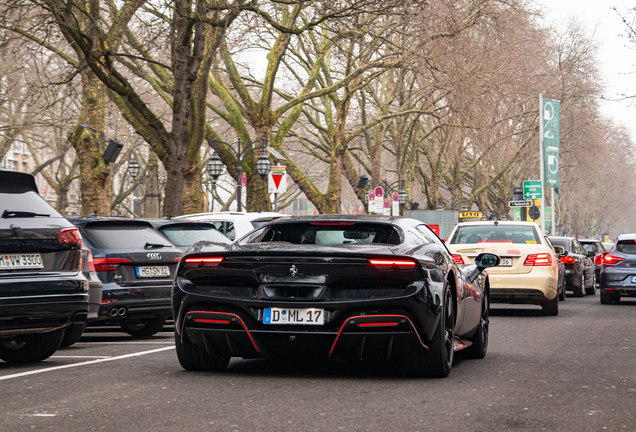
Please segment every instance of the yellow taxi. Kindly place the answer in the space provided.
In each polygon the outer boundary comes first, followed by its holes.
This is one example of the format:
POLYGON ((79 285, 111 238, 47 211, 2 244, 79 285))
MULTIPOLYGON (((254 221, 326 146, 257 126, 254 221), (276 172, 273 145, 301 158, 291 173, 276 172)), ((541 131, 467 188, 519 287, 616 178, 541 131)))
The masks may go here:
POLYGON ((446 243, 457 264, 461 266, 473 264, 478 254, 486 252, 498 254, 501 258, 499 266, 488 269, 492 302, 520 304, 533 304, 540 305, 544 315, 557 315, 559 299, 558 292, 558 259, 547 239, 541 234, 538 226, 533 222, 499 221, 460 222, 454 229, 446 243))

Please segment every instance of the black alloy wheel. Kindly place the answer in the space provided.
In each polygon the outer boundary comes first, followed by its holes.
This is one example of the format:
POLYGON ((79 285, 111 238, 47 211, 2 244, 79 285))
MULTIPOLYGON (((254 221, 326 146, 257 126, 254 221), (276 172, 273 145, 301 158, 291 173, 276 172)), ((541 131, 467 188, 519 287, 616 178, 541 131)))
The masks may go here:
POLYGON ((163 329, 166 321, 166 317, 156 317, 158 318, 142 319, 123 321, 119 323, 123 331, 134 337, 148 337, 157 333, 163 329))
POLYGON ((64 329, 46 333, 24 336, 14 340, 0 341, 0 358, 8 363, 29 363, 41 361, 51 356, 59 347, 64 335, 64 329))
POLYGON ((229 363, 231 357, 222 357, 213 355, 203 348, 189 341, 185 340, 175 331, 175 343, 176 351, 179 362, 183 368, 189 371, 221 371, 225 369, 229 363))
POLYGON ((474 335, 469 339, 472 343, 472 345, 460 352, 463 356, 467 358, 480 359, 484 358, 487 352, 489 331, 489 300, 487 294, 484 292, 482 304, 482 310, 479 325, 474 335))

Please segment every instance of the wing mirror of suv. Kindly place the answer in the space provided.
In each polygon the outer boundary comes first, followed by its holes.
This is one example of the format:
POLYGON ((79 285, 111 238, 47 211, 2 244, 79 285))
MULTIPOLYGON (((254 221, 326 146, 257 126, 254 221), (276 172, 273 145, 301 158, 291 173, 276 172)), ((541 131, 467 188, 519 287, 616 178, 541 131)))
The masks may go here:
POLYGON ((554 245, 553 248, 557 256, 563 256, 567 255, 567 252, 564 247, 554 245))

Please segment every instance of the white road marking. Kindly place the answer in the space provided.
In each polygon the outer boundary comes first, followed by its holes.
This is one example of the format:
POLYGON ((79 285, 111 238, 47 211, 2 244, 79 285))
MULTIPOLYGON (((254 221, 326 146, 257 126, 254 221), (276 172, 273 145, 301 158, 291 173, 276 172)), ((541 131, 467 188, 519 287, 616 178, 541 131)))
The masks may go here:
POLYGON ((91 358, 98 359, 105 358, 109 358, 113 356, 52 356, 50 358, 91 358))
POLYGON ((10 375, 0 376, 0 381, 9 379, 22 377, 35 374, 58 370, 75 367, 83 366, 105 362, 118 360, 155 353, 175 348, 174 346, 170 346, 142 352, 123 355, 122 356, 112 357, 102 359, 92 360, 80 363, 58 366, 30 371, 10 375))

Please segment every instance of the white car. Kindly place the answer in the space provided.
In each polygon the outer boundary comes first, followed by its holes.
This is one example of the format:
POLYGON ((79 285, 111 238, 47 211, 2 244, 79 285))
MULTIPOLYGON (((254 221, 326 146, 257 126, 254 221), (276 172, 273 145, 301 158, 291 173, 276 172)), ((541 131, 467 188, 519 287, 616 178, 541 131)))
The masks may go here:
POLYGON ((233 241, 240 238, 244 235, 268 222, 284 217, 289 217, 291 216, 275 212, 253 212, 249 213, 243 212, 209 212, 205 213, 192 214, 175 217, 172 219, 185 219, 210 223, 213 223, 219 231, 226 235, 229 239, 233 241))

